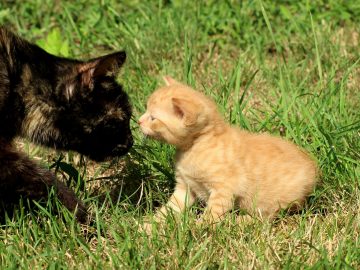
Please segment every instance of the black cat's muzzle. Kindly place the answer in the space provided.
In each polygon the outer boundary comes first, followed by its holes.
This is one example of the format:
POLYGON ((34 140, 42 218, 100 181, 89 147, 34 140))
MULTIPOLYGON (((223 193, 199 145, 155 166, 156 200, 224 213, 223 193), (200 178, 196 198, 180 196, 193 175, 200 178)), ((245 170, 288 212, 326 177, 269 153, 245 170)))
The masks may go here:
POLYGON ((127 140, 125 144, 120 144, 115 147, 111 153, 113 157, 120 156, 127 154, 133 145, 133 138, 131 135, 127 140))
POLYGON ((92 149, 90 146, 91 151, 78 151, 87 156, 91 159, 97 162, 101 162, 109 160, 113 158, 122 156, 127 154, 133 145, 133 139, 132 135, 129 135, 122 143, 110 146, 111 145, 101 144, 93 145, 92 149))

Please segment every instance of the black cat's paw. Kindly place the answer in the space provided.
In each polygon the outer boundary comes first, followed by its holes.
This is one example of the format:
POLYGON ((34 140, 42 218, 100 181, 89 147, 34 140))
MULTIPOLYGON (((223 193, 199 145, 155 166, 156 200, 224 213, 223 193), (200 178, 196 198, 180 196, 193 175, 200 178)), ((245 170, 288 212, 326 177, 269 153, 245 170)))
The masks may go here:
POLYGON ((88 223, 88 217, 89 217, 88 213, 87 208, 83 202, 79 201, 77 206, 75 214, 76 220, 82 224, 84 224, 88 223))

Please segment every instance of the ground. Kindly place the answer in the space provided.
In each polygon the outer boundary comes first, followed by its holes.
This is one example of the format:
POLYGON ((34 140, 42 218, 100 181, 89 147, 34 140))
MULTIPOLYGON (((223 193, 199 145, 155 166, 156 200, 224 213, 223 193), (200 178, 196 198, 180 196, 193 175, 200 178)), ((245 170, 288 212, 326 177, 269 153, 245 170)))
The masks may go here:
POLYGON ((55 199, 24 212, 21 207, 0 226, 0 269, 68 268, 73 269, 296 269, 360 269, 360 263, 360 193, 359 189, 360 169, 360 86, 359 42, 360 4, 355 1, 259 1, 123 1, 46 1, 30 0, 26 1, 1 1, 0 6, 0 22, 54 54, 70 57, 87 58, 122 49, 126 50, 129 59, 118 78, 132 99, 134 115, 132 123, 136 143, 128 156, 107 163, 97 164, 71 153, 59 153, 19 140, 18 146, 45 166, 51 167, 63 179, 74 186, 78 195, 88 203, 95 222, 87 226, 79 225, 55 199), (253 221, 240 223, 235 220, 238 213, 229 214, 224 223, 214 228, 195 225, 197 208, 179 218, 169 217, 163 230, 154 230, 152 236, 147 236, 138 228, 144 219, 151 219, 155 208, 167 201, 174 184, 173 157, 174 151, 172 147, 143 138, 135 121, 144 110, 147 96, 158 86, 162 85, 161 76, 168 74, 189 84, 213 97, 227 120, 233 124, 255 132, 267 132, 284 137, 303 147, 317 159, 322 172, 321 179, 303 211, 290 215, 285 212, 273 222, 253 221))

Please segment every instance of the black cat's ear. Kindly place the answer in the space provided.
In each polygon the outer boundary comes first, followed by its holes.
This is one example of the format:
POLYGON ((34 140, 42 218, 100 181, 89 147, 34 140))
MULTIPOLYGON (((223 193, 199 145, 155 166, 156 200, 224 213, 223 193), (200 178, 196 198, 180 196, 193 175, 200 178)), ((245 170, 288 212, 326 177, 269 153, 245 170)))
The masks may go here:
POLYGON ((94 78, 100 76, 115 76, 120 68, 124 63, 126 59, 126 54, 124 51, 120 51, 114 53, 93 59, 83 63, 79 64, 78 68, 78 72, 81 77, 81 81, 82 85, 85 85, 91 87, 94 78))
POLYGON ((75 72, 77 77, 81 81, 70 81, 66 83, 65 90, 65 96, 67 100, 70 100, 78 86, 77 83, 79 83, 86 88, 91 90, 93 87, 94 78, 101 76, 115 76, 116 74, 124 63, 126 59, 126 52, 122 51, 117 52, 100 57, 84 62, 78 63, 75 68, 75 72))
POLYGON ((93 77, 100 76, 106 76, 106 75, 110 76, 114 76, 119 70, 124 63, 126 59, 126 54, 124 51, 121 51, 100 57, 96 59, 97 63, 94 72, 93 77))
POLYGON ((93 62, 88 62, 82 63, 78 66, 77 71, 79 75, 80 79, 81 85, 88 86, 88 87, 92 86, 93 80, 93 76, 95 68, 97 63, 95 61, 93 62))
POLYGON ((73 70, 69 80, 66 76, 65 82, 65 86, 64 95, 67 101, 71 100, 73 96, 80 88, 80 86, 84 86, 89 89, 93 89, 93 77, 94 69, 96 64, 95 62, 89 63, 91 62, 83 62, 85 63, 80 63, 75 66, 75 70, 73 70))

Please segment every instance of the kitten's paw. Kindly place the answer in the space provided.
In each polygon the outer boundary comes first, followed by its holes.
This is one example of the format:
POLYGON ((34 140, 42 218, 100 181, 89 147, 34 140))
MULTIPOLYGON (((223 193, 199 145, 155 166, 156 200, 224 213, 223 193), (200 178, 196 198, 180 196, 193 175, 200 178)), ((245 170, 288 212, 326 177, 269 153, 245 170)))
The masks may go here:
POLYGON ((216 228, 221 222, 221 220, 214 220, 213 218, 206 216, 204 216, 196 220, 196 226, 200 228, 216 228))
POLYGON ((153 235, 155 232, 157 233, 161 232, 164 228, 162 227, 164 227, 161 221, 160 221, 150 220, 152 221, 147 221, 142 224, 139 224, 140 231, 143 232, 149 236, 153 235))
POLYGON ((143 222, 144 223, 140 224, 139 223, 140 231, 144 232, 148 235, 150 236, 151 235, 156 231, 158 233, 164 230, 164 225, 166 217, 161 212, 157 212, 154 216, 149 217, 145 217, 143 222))
POLYGON ((207 223, 203 220, 205 219, 199 218, 197 220, 196 218, 195 225, 198 227, 202 227, 207 223))
POLYGON ((143 224, 142 224, 140 228, 141 228, 141 231, 145 233, 149 236, 151 236, 152 235, 153 227, 156 227, 156 224, 150 223, 145 223, 143 224))

